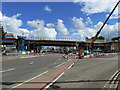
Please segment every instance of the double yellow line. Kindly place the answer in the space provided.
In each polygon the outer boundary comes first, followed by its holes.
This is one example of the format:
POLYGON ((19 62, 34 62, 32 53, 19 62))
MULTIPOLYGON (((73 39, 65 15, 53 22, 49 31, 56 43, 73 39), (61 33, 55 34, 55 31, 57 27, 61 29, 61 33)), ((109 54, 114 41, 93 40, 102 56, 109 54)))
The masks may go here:
MULTIPOLYGON (((108 88, 107 86, 108 86, 109 82, 111 84, 109 88, 112 88, 112 86, 114 85, 115 81, 118 77, 120 73, 120 69, 119 69, 112 76, 109 80, 104 86, 105 89, 106 87, 108 88), (113 81, 114 83, 112 83, 113 81), (110 82, 111 82, 111 83, 110 82)), ((118 81, 117 81, 117 84, 118 84, 118 81)))

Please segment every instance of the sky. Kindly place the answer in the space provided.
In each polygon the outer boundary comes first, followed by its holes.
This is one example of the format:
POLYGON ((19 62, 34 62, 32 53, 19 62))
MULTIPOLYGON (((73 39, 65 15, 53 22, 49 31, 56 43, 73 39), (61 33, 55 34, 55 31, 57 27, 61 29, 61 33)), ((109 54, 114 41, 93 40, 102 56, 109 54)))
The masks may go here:
MULTIPOLYGON (((109 2, 109 0, 100 0, 102 1, 96 0, 91 1, 89 0, 75 0, 72 2, 2 2, 2 11, 0 11, 0 19, 4 28, 5 31, 9 33, 14 33, 15 36, 24 34, 25 35, 31 37, 44 37, 57 38, 55 37, 74 38, 79 37, 79 39, 83 40, 87 37, 90 38, 94 36, 100 28, 115 5, 116 4, 118 0, 116 0, 109 2)), ((105 26, 100 34, 101 35, 108 39, 108 30, 109 32, 109 37, 110 39, 114 37, 118 36, 118 8, 117 8, 105 26)))

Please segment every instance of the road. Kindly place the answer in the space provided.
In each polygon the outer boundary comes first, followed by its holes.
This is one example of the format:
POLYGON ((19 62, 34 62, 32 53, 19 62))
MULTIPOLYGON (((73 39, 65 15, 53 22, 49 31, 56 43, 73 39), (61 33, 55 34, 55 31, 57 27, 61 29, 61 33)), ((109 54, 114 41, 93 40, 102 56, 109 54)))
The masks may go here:
POLYGON ((2 73, 3 88, 6 87, 4 88, 9 88, 15 85, 16 84, 18 84, 25 81, 26 80, 27 80, 39 74, 45 72, 43 71, 47 71, 50 70, 54 68, 62 63, 66 62, 68 60, 61 59, 61 55, 53 54, 55 55, 50 55, 37 57, 31 58, 16 59, 14 60, 6 60, 2 61, 2 71, 0 71, 0 73, 2 73))
POLYGON ((69 57, 72 59, 61 59, 61 57, 62 55, 57 54, 53 54, 51 55, 44 56, 29 58, 18 59, 12 60, 6 60, 2 61, 2 71, 0 71, 1 74, 2 72, 3 84, 2 82, 3 88, 32 88, 30 87, 37 88, 44 88, 42 87, 49 88, 53 88, 51 89, 58 88, 104 88, 115 87, 115 83, 114 85, 110 84, 107 83, 110 82, 110 79, 113 75, 118 69, 118 55, 109 55, 99 58, 94 58, 82 59, 78 60, 74 59, 73 60, 74 56, 69 57), (25 84, 25 82, 32 82, 32 85, 31 83, 25 84), (47 82, 52 82, 50 83, 46 85, 47 82), (34 81, 34 85, 33 83, 34 81))
POLYGON ((113 75, 114 76, 116 74, 114 74, 118 69, 118 55, 109 55, 104 57, 98 58, 93 58, 78 60, 77 63, 74 64, 72 68, 65 72, 66 73, 51 86, 52 89, 57 88, 87 88, 85 89, 94 88, 115 88, 116 86, 116 84, 112 84, 114 83, 110 81, 113 81, 114 81, 115 77, 113 80, 111 80, 113 75))

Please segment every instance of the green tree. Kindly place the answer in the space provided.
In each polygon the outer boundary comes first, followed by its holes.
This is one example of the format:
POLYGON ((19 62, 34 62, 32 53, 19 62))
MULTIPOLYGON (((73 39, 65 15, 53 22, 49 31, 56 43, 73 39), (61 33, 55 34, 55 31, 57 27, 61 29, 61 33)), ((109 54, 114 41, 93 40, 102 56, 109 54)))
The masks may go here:
POLYGON ((3 27, 0 27, 0 31, 2 35, 0 36, 2 36, 2 40, 6 39, 5 38, 6 31, 5 33, 3 27))
POLYGON ((105 38, 101 36, 99 36, 98 39, 101 40, 105 40, 105 38))
POLYGON ((110 40, 119 40, 120 36, 119 37, 115 37, 110 40))
POLYGON ((85 40, 88 40, 90 38, 86 37, 85 40))

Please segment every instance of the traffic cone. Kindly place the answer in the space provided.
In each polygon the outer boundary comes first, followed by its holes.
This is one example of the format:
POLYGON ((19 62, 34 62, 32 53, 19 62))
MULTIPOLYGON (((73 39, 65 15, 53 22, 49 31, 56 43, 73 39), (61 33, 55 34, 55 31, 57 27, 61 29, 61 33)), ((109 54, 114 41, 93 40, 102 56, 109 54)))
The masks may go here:
POLYGON ((67 58, 68 59, 69 59, 68 55, 67 58))
POLYGON ((42 55, 42 53, 39 54, 42 55))
POLYGON ((63 55, 62 58, 65 58, 65 55, 63 55))
POLYGON ((78 59, 78 57, 75 58, 78 59))
POLYGON ((98 54, 97 57, 99 57, 98 54))
POLYGON ((90 55, 90 59, 92 57, 91 53, 90 55))

